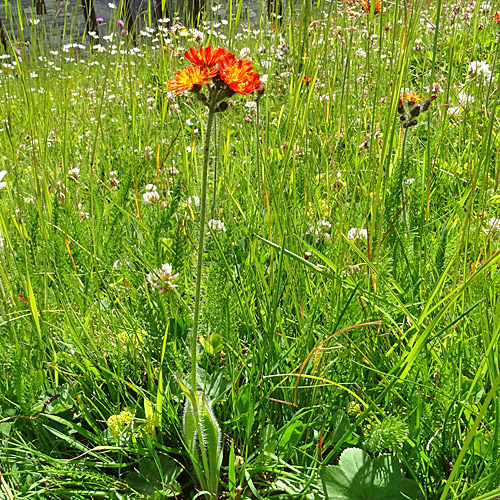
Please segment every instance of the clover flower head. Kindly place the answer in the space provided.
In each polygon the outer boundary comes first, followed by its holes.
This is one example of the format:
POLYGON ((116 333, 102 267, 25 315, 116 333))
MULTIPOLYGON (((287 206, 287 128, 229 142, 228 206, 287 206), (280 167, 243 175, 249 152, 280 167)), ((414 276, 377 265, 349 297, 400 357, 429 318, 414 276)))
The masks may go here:
POLYGON ((222 233, 226 232, 226 228, 224 223, 220 220, 215 219, 211 219, 208 223, 209 228, 215 233, 219 234, 222 233))
POLYGON ((468 65, 468 70, 469 74, 467 78, 470 81, 476 80, 479 83, 487 84, 492 78, 492 74, 490 69, 489 64, 483 61, 473 61, 468 65))
POLYGON ((354 228, 354 227, 349 230, 347 235, 347 239, 353 241, 358 238, 366 240, 368 239, 368 233, 366 229, 362 228, 354 228))
POLYGON ((160 198, 156 185, 152 184, 147 184, 145 187, 145 193, 143 193, 143 198, 144 204, 148 205, 155 204, 159 199, 160 198))
POLYGON ((172 282, 178 278, 179 274, 180 273, 172 274, 172 267, 169 263, 164 263, 161 268, 156 268, 153 272, 148 274, 147 277, 148 282, 152 285, 153 288, 157 290, 159 294, 164 294, 178 286, 172 282))

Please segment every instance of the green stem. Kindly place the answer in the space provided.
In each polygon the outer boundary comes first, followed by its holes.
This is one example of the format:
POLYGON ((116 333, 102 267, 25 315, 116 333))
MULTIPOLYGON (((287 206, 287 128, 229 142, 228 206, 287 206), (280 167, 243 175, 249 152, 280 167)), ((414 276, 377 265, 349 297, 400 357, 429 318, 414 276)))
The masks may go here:
POLYGON ((200 301, 202 274, 202 269, 204 248, 207 196, 208 172, 208 167, 210 147, 210 142, 215 108, 215 104, 210 104, 206 127, 202 179, 201 209, 200 220, 200 230, 198 251, 196 284, 194 317, 191 344, 191 378, 192 382, 191 387, 192 391, 196 393, 196 385, 197 379, 196 375, 197 369, 197 339, 200 311, 200 301))
POLYGON ((406 216, 404 189, 404 183, 403 178, 406 147, 408 128, 406 128, 404 132, 402 150, 401 165, 399 175, 399 180, 401 191, 401 204, 403 211, 402 216, 404 229, 408 229, 407 225, 406 216))
POLYGON ((218 144, 217 127, 217 121, 218 120, 214 119, 214 125, 215 147, 214 172, 214 178, 213 195, 212 208, 211 212, 213 217, 218 213, 218 208, 216 204, 217 194, 217 185, 218 179, 217 177, 219 160, 217 142, 218 144))
POLYGON ((262 203, 264 198, 263 195, 263 187, 261 166, 260 159, 260 96, 258 96, 256 100, 256 160, 258 177, 259 193, 259 200, 258 207, 262 203))

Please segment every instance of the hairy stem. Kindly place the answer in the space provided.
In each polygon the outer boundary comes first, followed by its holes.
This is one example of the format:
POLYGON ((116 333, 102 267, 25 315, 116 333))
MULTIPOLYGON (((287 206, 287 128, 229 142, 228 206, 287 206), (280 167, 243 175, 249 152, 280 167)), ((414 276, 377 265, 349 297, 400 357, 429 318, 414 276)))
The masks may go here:
POLYGON ((207 200, 208 168, 211 135, 215 109, 214 104, 210 104, 207 121, 204 148, 204 153, 202 179, 201 209, 200 220, 200 229, 198 249, 197 270, 195 298, 195 305, 193 327, 191 342, 191 388, 196 394, 197 368, 197 340, 200 310, 200 301, 202 274, 202 270, 204 247, 207 200))

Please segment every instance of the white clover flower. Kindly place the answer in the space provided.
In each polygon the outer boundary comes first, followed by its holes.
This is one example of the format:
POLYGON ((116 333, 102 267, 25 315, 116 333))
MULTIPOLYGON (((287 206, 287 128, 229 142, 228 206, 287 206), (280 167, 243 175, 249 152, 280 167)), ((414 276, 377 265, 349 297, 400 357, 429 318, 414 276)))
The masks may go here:
POLYGON ((368 238, 368 234, 366 229, 362 228, 354 228, 354 227, 349 230, 347 235, 347 239, 353 241, 358 238, 364 239, 367 240, 368 238))
POLYGON ((117 174, 117 172, 115 171, 110 171, 109 175, 110 177, 107 182, 112 186, 114 187, 118 185, 119 184, 119 180, 116 178, 117 174))
POLYGON ((355 52, 355 55, 360 58, 366 58, 366 53, 362 48, 358 48, 355 52))
POLYGON ((491 76, 491 71, 489 67, 489 64, 483 61, 473 61, 469 64, 468 71, 469 73, 468 77, 468 81, 475 80, 480 83, 486 84, 490 82, 491 76))
POLYGON ((75 167, 68 170, 68 176, 76 180, 79 178, 80 170, 78 167, 75 167))
POLYGON ((329 231, 331 228, 331 224, 329 221, 325 220, 319 220, 317 223, 317 225, 318 231, 323 232, 329 231))
POLYGON ((191 196, 187 199, 186 204, 186 206, 197 207, 200 205, 200 198, 197 196, 191 196))
POLYGON ((499 218, 495 218, 493 217, 486 221, 486 228, 484 228, 484 232, 487 234, 496 233, 500 232, 500 220, 499 218))
POLYGON ((7 185, 6 182, 2 182, 3 179, 7 173, 7 171, 6 170, 2 170, 1 172, 0 170, 0 189, 4 188, 7 185))
POLYGON ((143 200, 146 205, 149 205, 154 204, 158 201, 160 197, 157 188, 154 184, 148 184, 145 188, 146 192, 144 193, 143 194, 143 200))
POLYGON ((78 206, 78 214, 81 220, 85 220, 88 219, 89 215, 90 214, 86 212, 85 213, 83 208, 84 208, 82 203, 79 203, 78 206))
POLYGON ((218 234, 226 232, 226 228, 224 224, 221 220, 211 219, 208 223, 209 228, 215 233, 219 233, 218 234))
POLYGON ((251 52, 250 48, 246 47, 242 49, 241 49, 240 53, 240 57, 241 59, 245 59, 249 57, 251 53, 251 52))
POLYGON ((172 274, 172 266, 169 263, 163 264, 161 268, 154 269, 153 272, 148 274, 147 277, 148 282, 157 290, 159 294, 166 293, 178 286, 172 282, 178 278, 179 274, 180 273, 172 274))

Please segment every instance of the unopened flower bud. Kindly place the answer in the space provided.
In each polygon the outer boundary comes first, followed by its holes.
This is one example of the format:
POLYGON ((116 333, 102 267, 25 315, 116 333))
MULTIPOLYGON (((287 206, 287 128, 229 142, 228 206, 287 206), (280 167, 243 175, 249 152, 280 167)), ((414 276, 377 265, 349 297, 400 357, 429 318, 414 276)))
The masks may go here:
POLYGON ((215 110, 215 112, 221 112, 225 111, 228 107, 228 105, 227 101, 224 101, 220 103, 215 110))
POLYGON ((398 114, 402 115, 403 113, 404 115, 405 111, 403 100, 402 98, 399 99, 398 108, 398 114))
POLYGON ((422 111, 424 112, 428 110, 432 101, 436 99, 437 97, 438 96, 433 96, 423 102, 422 107, 422 111))
POLYGON ((408 121, 403 124, 403 128, 405 128, 405 129, 418 124, 418 120, 414 119, 409 121, 408 121))
POLYGON ((420 105, 416 105, 411 109, 409 113, 411 117, 418 117, 421 111, 421 107, 420 105))

